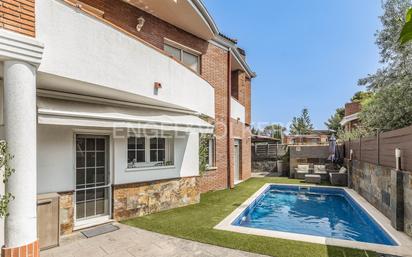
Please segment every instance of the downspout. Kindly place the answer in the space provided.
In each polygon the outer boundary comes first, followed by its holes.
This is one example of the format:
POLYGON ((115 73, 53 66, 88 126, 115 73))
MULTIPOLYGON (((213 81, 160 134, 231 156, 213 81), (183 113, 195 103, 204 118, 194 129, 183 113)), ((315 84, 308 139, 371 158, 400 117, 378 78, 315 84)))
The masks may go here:
POLYGON ((227 160, 228 170, 227 168, 228 174, 228 188, 233 188, 231 181, 232 180, 231 165, 231 79, 232 81, 231 74, 231 65, 232 67, 231 60, 231 56, 232 52, 231 48, 229 48, 228 55, 228 59, 227 64, 228 62, 228 79, 227 77, 228 84, 228 88, 227 93, 228 91, 227 98, 227 157, 228 155, 227 160))

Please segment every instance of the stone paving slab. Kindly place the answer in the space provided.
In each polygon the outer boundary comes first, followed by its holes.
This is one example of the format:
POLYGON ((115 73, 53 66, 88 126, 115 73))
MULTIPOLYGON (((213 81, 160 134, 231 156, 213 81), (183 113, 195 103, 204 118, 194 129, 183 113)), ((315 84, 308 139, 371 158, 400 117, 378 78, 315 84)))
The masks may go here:
POLYGON ((42 257, 194 257, 220 257, 224 256, 233 257, 263 257, 263 255, 254 254, 246 252, 196 242, 177 238, 143 230, 121 224, 116 224, 120 229, 110 233, 90 238, 86 238, 80 233, 75 233, 71 235, 63 237, 59 247, 40 252, 42 257))

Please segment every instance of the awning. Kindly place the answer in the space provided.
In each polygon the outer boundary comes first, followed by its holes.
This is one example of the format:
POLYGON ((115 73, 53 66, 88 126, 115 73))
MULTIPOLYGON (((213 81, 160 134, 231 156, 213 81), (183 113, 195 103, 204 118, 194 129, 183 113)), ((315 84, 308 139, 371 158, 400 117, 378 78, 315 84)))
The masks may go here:
POLYGON ((196 132, 203 133, 213 133, 214 126, 201 119, 195 115, 138 107, 128 107, 97 104, 48 98, 42 97, 38 97, 37 103, 38 109, 38 123, 42 124, 72 126, 93 127, 115 128, 148 129, 168 131, 196 132))
POLYGON ((356 113, 346 116, 341 120, 340 124, 341 126, 345 126, 348 123, 355 120, 359 119, 359 113, 360 112, 356 113))

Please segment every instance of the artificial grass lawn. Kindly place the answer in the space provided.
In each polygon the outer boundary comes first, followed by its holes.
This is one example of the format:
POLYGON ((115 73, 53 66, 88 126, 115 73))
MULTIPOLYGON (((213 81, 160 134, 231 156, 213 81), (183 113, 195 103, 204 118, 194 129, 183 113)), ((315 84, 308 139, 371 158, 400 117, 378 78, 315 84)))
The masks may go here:
POLYGON ((194 241, 235 249, 278 257, 333 257, 378 256, 375 253, 352 249, 337 247, 273 238, 216 230, 212 228, 221 221, 266 183, 301 183, 301 181, 284 178, 252 178, 231 190, 226 190, 207 193, 201 196, 201 202, 198 204, 175 209, 125 221, 125 224, 143 229, 194 241))

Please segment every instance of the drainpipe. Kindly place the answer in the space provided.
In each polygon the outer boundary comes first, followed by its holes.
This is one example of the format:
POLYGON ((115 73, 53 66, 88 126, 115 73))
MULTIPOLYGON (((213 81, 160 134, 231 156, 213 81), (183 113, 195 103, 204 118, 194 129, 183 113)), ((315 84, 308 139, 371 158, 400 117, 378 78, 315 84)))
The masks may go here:
POLYGON ((228 99, 227 106, 227 153, 228 159, 227 157, 228 173, 228 188, 233 188, 234 183, 231 183, 232 179, 231 158, 231 79, 232 81, 231 74, 231 65, 232 67, 231 60, 231 56, 232 52, 231 48, 229 48, 228 55, 228 62, 227 60, 228 66, 228 88, 227 93, 228 91, 227 98, 228 99))

